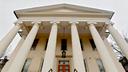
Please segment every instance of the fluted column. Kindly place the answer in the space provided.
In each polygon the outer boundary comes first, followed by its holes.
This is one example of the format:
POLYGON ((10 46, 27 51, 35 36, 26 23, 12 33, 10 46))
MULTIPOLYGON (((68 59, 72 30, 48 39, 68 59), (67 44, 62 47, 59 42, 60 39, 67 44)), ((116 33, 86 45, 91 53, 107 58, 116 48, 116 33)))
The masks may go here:
POLYGON ((109 24, 108 27, 108 29, 110 33, 114 39, 121 49, 123 53, 126 57, 128 60, 128 44, 124 39, 119 33, 113 26, 109 24))
POLYGON ((73 23, 71 25, 71 32, 72 42, 73 56, 74 69, 75 69, 79 72, 85 72, 84 62, 83 61, 83 57, 81 49, 79 37, 76 25, 77 24, 73 23))
POLYGON ((16 35, 19 29, 20 29, 20 25, 18 25, 22 22, 19 23, 18 21, 17 24, 5 35, 3 39, 1 39, 0 44, 0 56, 1 58, 4 54, 6 50, 16 35))
POLYGON ((98 32, 93 24, 90 24, 89 27, 90 31, 96 45, 96 46, 101 58, 106 71, 107 72, 119 72, 117 68, 116 69, 116 64, 114 64, 113 60, 110 54, 109 55, 109 50, 108 52, 107 48, 104 43, 98 32))
POLYGON ((56 47, 57 33, 57 24, 55 23, 53 23, 50 34, 48 42, 47 49, 45 55, 44 62, 42 70, 42 72, 47 72, 51 69, 53 69, 54 63, 55 53, 56 47))
POLYGON ((28 54, 34 40, 38 31, 39 27, 38 23, 36 22, 35 21, 34 25, 29 33, 26 38, 24 42, 20 48, 17 54, 11 64, 7 72, 21 72, 23 66, 28 54))

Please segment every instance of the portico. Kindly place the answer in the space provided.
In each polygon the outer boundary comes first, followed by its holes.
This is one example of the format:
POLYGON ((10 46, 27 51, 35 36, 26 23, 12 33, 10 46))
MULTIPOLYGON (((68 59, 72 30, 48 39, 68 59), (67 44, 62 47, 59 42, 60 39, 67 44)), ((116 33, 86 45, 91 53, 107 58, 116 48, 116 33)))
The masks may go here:
POLYGON ((4 52, 18 31, 21 29, 22 31, 19 33, 21 37, 24 37, 24 40, 17 50, 14 50, 13 56, 4 67, 1 72, 19 72, 23 71, 24 72, 54 72, 76 72, 100 72, 102 68, 102 70, 108 72, 125 72, 121 64, 113 59, 115 56, 110 53, 112 49, 106 49, 109 47, 104 44, 103 37, 108 37, 108 34, 106 34, 106 30, 109 30, 112 35, 115 39, 117 41, 122 41, 117 43, 122 47, 123 51, 127 58, 127 50, 126 46, 128 45, 122 38, 117 38, 114 36, 120 36, 111 25, 111 24, 110 20, 113 13, 113 12, 102 10, 72 5, 66 4, 59 4, 61 5, 56 5, 45 7, 34 8, 19 10, 15 11, 16 15, 18 19, 17 24, 13 28, 0 42, 0 44, 3 44, 0 50, 0 53, 4 52), (66 52, 66 57, 62 59, 62 51, 65 50, 66 52), (10 41, 6 43, 5 43, 4 39, 10 41), (63 46, 62 43, 66 47, 61 47, 63 46), (66 41, 64 43, 62 39, 66 41), (96 47, 93 47, 95 43, 96 47), (94 43, 92 42, 94 39, 94 43), (123 42, 124 44, 121 43, 123 42), (93 68, 95 69, 90 69, 93 68))

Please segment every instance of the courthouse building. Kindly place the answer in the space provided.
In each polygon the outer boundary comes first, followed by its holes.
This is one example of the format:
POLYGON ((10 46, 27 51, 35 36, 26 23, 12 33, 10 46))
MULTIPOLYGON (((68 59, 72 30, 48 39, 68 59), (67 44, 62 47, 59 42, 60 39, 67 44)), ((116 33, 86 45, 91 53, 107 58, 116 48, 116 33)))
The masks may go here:
POLYGON ((14 13, 17 18, 17 22, 15 22, 15 25, 0 42, 0 56, 2 57, 7 48, 14 38, 18 32, 21 37, 21 39, 17 45, 15 49, 11 55, 10 60, 6 63, 1 72, 125 72, 124 68, 123 67, 116 57, 115 53, 113 52, 111 44, 108 42, 107 37, 108 37, 110 33, 114 39, 122 51, 122 52, 127 59, 128 57, 128 45, 118 32, 113 26, 111 19, 114 13, 110 11, 97 9, 93 8, 79 6, 75 5, 65 4, 56 4, 58 5, 54 5, 23 9, 14 11, 14 13))

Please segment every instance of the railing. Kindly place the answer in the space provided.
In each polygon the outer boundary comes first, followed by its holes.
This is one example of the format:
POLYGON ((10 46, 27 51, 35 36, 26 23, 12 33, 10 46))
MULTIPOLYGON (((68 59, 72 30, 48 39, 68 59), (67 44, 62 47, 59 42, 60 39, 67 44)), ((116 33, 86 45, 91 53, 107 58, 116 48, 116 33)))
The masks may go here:
POLYGON ((74 72, 78 72, 77 69, 74 69, 74 72))

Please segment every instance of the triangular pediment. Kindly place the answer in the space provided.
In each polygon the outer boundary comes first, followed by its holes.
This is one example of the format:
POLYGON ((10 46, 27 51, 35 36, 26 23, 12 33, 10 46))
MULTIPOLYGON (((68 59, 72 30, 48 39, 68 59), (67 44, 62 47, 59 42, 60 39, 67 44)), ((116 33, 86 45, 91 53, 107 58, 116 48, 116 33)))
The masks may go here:
POLYGON ((36 14, 47 14, 50 13, 48 14, 53 13, 51 14, 55 13, 53 14, 60 13, 101 13, 99 12, 92 11, 86 10, 80 10, 67 8, 59 8, 55 9, 44 10, 30 11, 24 13, 33 14, 31 13, 36 14))
POLYGON ((103 10, 92 8, 79 6, 75 5, 65 4, 56 4, 58 5, 54 5, 46 6, 38 7, 26 9, 16 10, 15 12, 18 17, 21 16, 26 16, 24 15, 29 16, 31 15, 32 17, 32 15, 37 16, 35 15, 40 16, 57 16, 55 15, 60 16, 68 15, 71 16, 75 15, 79 16, 77 15, 82 16, 93 15, 97 16, 95 15, 105 15, 103 16, 108 15, 108 17, 112 17, 110 16, 114 13, 110 11, 103 10))

